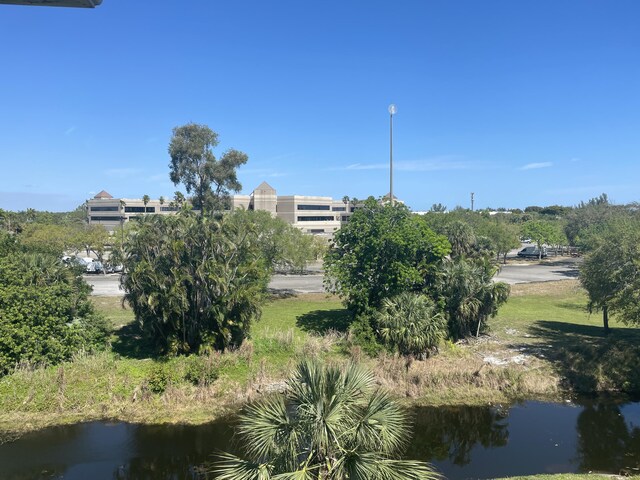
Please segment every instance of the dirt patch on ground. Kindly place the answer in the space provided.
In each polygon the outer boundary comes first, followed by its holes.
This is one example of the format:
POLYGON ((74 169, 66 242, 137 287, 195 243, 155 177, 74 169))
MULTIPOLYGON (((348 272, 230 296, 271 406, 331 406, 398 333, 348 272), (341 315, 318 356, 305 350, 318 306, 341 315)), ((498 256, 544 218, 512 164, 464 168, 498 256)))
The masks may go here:
POLYGON ((531 295, 562 295, 570 293, 576 293, 582 289, 578 280, 560 280, 562 281, 539 282, 535 283, 517 284, 511 286, 511 296, 515 297, 531 295))

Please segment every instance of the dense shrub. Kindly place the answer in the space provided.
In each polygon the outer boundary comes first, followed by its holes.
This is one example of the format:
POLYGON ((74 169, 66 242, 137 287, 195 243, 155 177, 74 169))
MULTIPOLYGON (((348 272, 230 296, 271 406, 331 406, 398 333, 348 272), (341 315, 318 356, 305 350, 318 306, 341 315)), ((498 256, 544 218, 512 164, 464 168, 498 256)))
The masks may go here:
POLYGON ((0 259, 0 374, 8 373, 17 363, 55 364, 68 359, 79 350, 91 351, 105 346, 109 333, 107 321, 95 313, 88 299, 90 288, 75 271, 65 268, 56 258, 45 255, 24 253, 15 249, 6 249, 0 259))
POLYGON ((124 245, 123 263, 128 273, 123 279, 126 300, 131 305, 143 333, 159 354, 184 354, 238 346, 247 335, 252 322, 259 318, 270 271, 260 253, 255 231, 244 227, 243 223, 233 221, 233 214, 219 219, 181 214, 174 216, 150 216, 142 218, 137 228, 131 231, 124 245))

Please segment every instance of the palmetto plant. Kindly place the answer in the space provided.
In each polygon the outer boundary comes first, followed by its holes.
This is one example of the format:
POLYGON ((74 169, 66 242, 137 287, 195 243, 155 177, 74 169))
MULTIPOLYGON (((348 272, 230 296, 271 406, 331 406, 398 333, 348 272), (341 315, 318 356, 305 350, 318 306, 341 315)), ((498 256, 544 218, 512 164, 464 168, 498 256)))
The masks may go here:
POLYGON ((269 397, 247 408, 240 418, 237 435, 248 459, 224 453, 212 469, 220 480, 269 480, 273 479, 328 480, 430 480, 440 477, 426 462, 395 459, 408 442, 409 428, 407 415, 387 393, 376 389, 372 373, 354 364, 345 367, 327 366, 317 360, 301 362, 288 382, 285 396, 269 397))
POLYGON ((428 296, 410 292, 405 292, 392 298, 384 300, 382 307, 376 316, 376 320, 378 332, 384 343, 394 348, 401 354, 422 357, 428 356, 430 351, 437 346, 446 333, 446 318, 428 296))
POLYGON ((438 293, 445 303, 445 309, 448 319, 448 328, 450 337, 454 339, 463 338, 474 334, 478 335, 481 328, 488 318, 496 315, 499 307, 507 301, 510 291, 510 286, 503 282, 493 282, 493 278, 499 269, 486 259, 467 260, 463 258, 456 259, 445 261, 439 275, 437 285, 438 293))

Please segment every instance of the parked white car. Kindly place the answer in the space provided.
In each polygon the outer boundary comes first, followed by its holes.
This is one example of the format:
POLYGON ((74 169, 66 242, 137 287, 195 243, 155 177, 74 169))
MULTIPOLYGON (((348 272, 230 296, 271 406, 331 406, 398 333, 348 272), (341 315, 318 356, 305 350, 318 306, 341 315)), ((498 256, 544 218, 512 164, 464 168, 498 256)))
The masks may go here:
POLYGON ((86 273, 103 273, 104 269, 102 263, 89 257, 65 256, 61 258, 63 262, 68 265, 76 265, 84 267, 86 273))

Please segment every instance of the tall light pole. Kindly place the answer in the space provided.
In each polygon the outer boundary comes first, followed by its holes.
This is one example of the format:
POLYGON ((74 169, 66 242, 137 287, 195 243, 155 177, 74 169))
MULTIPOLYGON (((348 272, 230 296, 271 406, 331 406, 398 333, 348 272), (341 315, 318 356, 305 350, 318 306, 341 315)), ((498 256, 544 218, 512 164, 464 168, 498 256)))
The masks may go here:
POLYGON ((390 104, 388 109, 390 116, 390 203, 392 207, 394 205, 393 184, 393 115, 397 113, 397 109, 395 104, 390 104))

